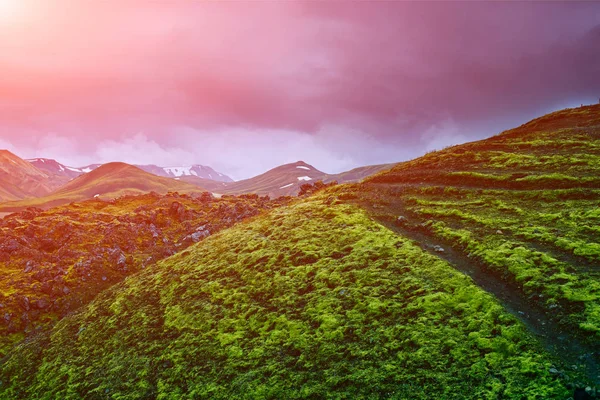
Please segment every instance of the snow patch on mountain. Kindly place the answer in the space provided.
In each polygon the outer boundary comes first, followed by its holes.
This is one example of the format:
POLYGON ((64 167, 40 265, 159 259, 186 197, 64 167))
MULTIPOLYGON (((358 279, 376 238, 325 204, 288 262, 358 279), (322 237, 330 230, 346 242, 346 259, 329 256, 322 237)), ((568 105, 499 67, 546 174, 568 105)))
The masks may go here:
POLYGON ((297 178, 299 181, 309 181, 313 179, 307 176, 302 176, 297 178))
POLYGON ((297 166, 295 167, 299 169, 309 170, 311 169, 305 166, 297 166))
POLYGON ((209 167, 200 165, 182 166, 160 167, 151 165, 147 166, 138 166, 148 172, 163 176, 170 177, 197 176, 196 177, 218 181, 227 182, 232 182, 231 178, 216 171, 209 167))
POLYGON ((178 177, 185 176, 189 176, 193 175, 197 176, 197 173, 194 171, 192 171, 192 166, 183 166, 179 167, 164 167, 163 169, 167 174, 171 174, 178 177))

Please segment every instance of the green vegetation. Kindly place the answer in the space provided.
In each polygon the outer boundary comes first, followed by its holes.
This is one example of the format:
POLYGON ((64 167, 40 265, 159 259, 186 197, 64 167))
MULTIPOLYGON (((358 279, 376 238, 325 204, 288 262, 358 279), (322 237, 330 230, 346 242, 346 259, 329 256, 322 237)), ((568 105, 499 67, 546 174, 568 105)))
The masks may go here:
POLYGON ((390 171, 377 174, 361 186, 343 189, 355 194, 360 205, 380 204, 375 216, 389 221, 401 214, 410 219, 405 228, 423 233, 431 240, 450 246, 484 267, 489 272, 511 284, 515 292, 528 296, 547 310, 557 323, 585 338, 591 343, 598 343, 600 335, 600 236, 598 207, 600 202, 600 106, 589 106, 582 109, 565 110, 540 118, 520 127, 489 139, 449 148, 397 166, 390 171))
POLYGON ((49 333, 19 346, 1 366, 2 398, 53 398, 72 399, 84 397, 123 399, 152 398, 370 398, 429 399, 564 398, 568 393, 561 380, 548 373, 551 362, 523 327, 490 296, 444 262, 369 219, 364 212, 324 195, 291 206, 274 210, 266 216, 218 233, 193 247, 117 284, 75 315, 66 317, 49 333))
POLYGON ((448 201, 448 195, 440 205, 433 201, 425 202, 420 196, 410 197, 418 202, 406 209, 423 219, 433 221, 429 227, 432 234, 449 241, 472 257, 478 258, 493 271, 515 281, 516 285, 529 295, 541 296, 540 300, 564 324, 571 324, 587 331, 599 333, 594 340, 600 339, 600 279, 600 232, 597 228, 599 222, 593 211, 599 200, 546 201, 542 203, 536 200, 524 200, 514 193, 493 192, 489 194, 463 193, 465 200, 448 201), (478 202, 468 201, 476 197, 478 202))

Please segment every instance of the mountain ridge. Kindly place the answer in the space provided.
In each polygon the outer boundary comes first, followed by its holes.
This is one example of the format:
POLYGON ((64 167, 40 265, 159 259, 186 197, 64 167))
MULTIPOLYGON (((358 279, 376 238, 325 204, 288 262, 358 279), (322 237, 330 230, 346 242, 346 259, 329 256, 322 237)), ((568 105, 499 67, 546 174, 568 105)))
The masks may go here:
MULTIPOLYGON (((198 164, 194 164, 189 166, 175 166, 163 167, 152 164, 141 165, 137 164, 131 164, 145 171, 158 176, 175 178, 185 176, 195 176, 201 178, 225 182, 234 182, 231 178, 226 175, 216 171, 210 167, 198 164)), ((91 172, 104 164, 93 164, 83 167, 71 167, 61 163, 54 159, 42 158, 35 158, 26 160, 31 163, 39 169, 44 170, 53 174, 66 176, 72 179, 82 174, 91 172)))
POLYGON ((336 174, 329 174, 319 170, 313 166, 301 160, 291 163, 280 165, 254 177, 219 186, 211 186, 210 190, 224 194, 236 194, 251 193, 261 195, 267 195, 272 197, 287 196, 293 196, 297 194, 303 184, 321 181, 325 183, 330 183, 335 181, 339 183, 356 182, 370 175, 392 167, 396 164, 384 164, 358 167, 351 170, 336 174))
POLYGON ((48 194, 64 184, 65 180, 59 177, 50 175, 39 169, 7 150, 0 150, 0 201, 15 200, 41 196, 48 194))
POLYGON ((27 200, 5 203, 0 206, 0 211, 8 212, 21 210, 28 207, 38 207, 46 209, 55 206, 98 197, 105 199, 109 199, 125 195, 138 194, 153 192, 164 194, 168 192, 195 193, 202 193, 206 191, 197 186, 169 178, 161 177, 151 174, 136 167, 122 162, 104 164, 88 173, 78 176, 54 192, 46 196, 27 200))

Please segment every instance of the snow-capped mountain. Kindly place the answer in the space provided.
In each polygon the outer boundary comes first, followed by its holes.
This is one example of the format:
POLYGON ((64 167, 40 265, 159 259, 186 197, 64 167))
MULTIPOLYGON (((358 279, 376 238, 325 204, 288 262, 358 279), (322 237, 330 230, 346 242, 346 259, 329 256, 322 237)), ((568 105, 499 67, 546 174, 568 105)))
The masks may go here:
POLYGON ((223 188, 216 188, 215 191, 227 194, 254 193, 261 195, 268 195, 272 197, 276 197, 286 195, 295 195, 303 184, 325 179, 328 175, 312 166, 302 161, 282 165, 272 169, 260 175, 241 181, 228 184, 223 188))
POLYGON ((10 152, 6 150, 0 150, 0 201, 9 201, 18 200, 26 198, 42 196, 47 194, 66 183, 67 178, 60 177, 40 169, 10 152))
POLYGON ((231 183, 227 183, 220 187, 212 186, 208 186, 203 182, 198 184, 212 191, 223 194, 233 194, 252 193, 274 197, 290 195, 296 195, 304 184, 309 184, 319 181, 326 183, 336 181, 340 183, 355 182, 359 181, 365 177, 385 169, 391 168, 393 164, 367 166, 358 168, 337 174, 327 174, 302 161, 298 161, 294 163, 281 165, 262 174, 248 179, 231 183))
POLYGON ((86 167, 78 168, 67 166, 56 161, 56 160, 44 158, 27 159, 27 161, 37 168, 45 172, 55 175, 61 176, 65 176, 72 179, 84 173, 90 172, 100 166, 100 164, 96 164, 92 165, 86 167))
MULTIPOLYGON (((201 165, 162 167, 155 165, 134 165, 137 167, 149 173, 159 176, 173 178, 179 178, 188 176, 201 178, 221 182, 234 182, 231 178, 223 174, 216 171, 210 167, 201 165)), ((65 176, 71 179, 75 178, 85 173, 90 172, 104 164, 93 164, 83 167, 71 167, 60 163, 53 159, 39 158, 26 160, 39 169, 52 175, 65 176)))
POLYGON ((216 171, 210 167, 196 164, 197 165, 185 166, 162 167, 154 165, 135 165, 139 168, 147 172, 160 176, 175 178, 190 176, 221 182, 234 182, 231 178, 223 174, 216 171))

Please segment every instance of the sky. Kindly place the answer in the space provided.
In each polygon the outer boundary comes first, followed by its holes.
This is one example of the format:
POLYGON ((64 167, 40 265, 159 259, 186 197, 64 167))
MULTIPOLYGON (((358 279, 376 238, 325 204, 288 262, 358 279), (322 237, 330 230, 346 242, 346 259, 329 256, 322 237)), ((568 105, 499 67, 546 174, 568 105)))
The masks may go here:
POLYGON ((67 0, 0 0, 0 146, 24 158, 48 157, 72 166, 114 161, 167 166, 205 164, 236 179, 245 179, 284 163, 302 160, 332 174, 362 165, 402 161, 454 144, 485 138, 553 110, 598 102, 600 95, 600 2, 470 2, 230 1, 218 2, 128 0, 99 2, 67 0))

